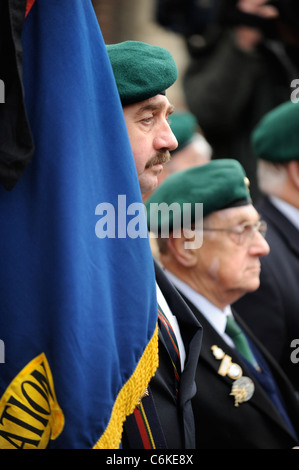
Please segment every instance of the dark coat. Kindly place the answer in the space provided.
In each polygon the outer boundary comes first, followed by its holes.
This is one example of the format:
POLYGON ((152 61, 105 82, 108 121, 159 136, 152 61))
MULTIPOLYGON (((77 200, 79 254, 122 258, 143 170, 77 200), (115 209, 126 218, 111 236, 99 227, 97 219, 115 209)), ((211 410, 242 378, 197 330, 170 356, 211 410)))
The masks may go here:
POLYGON ((195 394, 196 390, 195 383, 195 376, 202 339, 202 330, 201 326, 177 291, 167 278, 161 268, 156 263, 155 267, 156 273, 156 280, 172 312, 176 317, 178 321, 186 352, 186 358, 184 370, 181 376, 180 381, 179 394, 177 399, 175 391, 175 384, 171 361, 163 339, 159 332, 159 366, 154 378, 150 384, 158 414, 168 446, 168 448, 177 449, 183 448, 188 449, 195 448, 195 433, 194 422, 191 399, 195 394))
POLYGON ((294 339, 299 339, 299 231, 285 217, 265 196, 256 207, 263 219, 267 221, 268 225, 267 240, 272 250, 269 255, 261 259, 261 286, 256 292, 248 294, 242 298, 235 304, 235 308, 251 329, 277 360, 297 391, 299 391, 299 364, 292 362, 291 357, 292 352, 291 343, 294 339))
MULTIPOLYGON (((298 444, 274 406, 252 373, 235 350, 229 347, 202 314, 187 300, 189 305, 202 325, 204 333, 201 351, 196 376, 197 393, 193 400, 193 405, 196 428, 198 449, 289 449, 298 444), (230 394, 234 380, 226 376, 219 375, 218 371, 221 361, 215 358, 211 349, 214 344, 232 358, 232 362, 241 365, 244 375, 252 379, 255 385, 255 392, 250 400, 235 407, 234 398, 230 394)), ((235 318, 247 335, 259 349, 262 353, 270 368, 283 397, 287 411, 297 434, 299 433, 299 404, 294 391, 287 379, 276 363, 260 343, 256 341, 240 317, 236 313, 235 318)))
POLYGON ((209 40, 204 47, 199 47, 196 55, 186 69, 183 85, 187 106, 196 117, 207 140, 213 148, 213 158, 236 158, 242 165, 250 181, 250 193, 255 203, 260 196, 256 175, 256 160, 253 155, 250 138, 253 130, 263 116, 277 106, 290 99, 290 83, 298 74, 295 66, 285 52, 279 53, 273 48, 268 45, 272 42, 264 41, 254 52, 248 53, 236 47, 233 32, 229 30, 222 33, 215 42, 209 40))

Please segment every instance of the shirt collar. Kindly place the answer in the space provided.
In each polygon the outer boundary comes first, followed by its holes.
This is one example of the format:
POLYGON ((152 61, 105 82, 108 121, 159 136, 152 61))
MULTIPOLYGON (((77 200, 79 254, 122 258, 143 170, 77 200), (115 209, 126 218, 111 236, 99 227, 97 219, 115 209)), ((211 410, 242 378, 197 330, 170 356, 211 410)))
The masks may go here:
POLYGON ((275 196, 270 196, 270 199, 272 203, 289 221, 299 230, 299 209, 293 206, 279 198, 275 196))
POLYGON ((184 282, 176 277, 170 272, 166 270, 167 275, 173 283, 193 304, 206 318, 218 333, 223 337, 225 332, 227 317, 228 315, 232 315, 231 307, 228 305, 222 310, 220 309, 184 282))

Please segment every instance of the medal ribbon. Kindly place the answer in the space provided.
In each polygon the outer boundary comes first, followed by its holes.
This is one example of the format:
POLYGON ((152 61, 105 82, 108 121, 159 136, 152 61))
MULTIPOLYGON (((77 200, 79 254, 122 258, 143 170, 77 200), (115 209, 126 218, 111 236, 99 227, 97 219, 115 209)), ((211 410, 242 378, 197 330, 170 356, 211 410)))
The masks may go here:
POLYGON ((178 389, 179 385, 181 369, 180 354, 175 334, 171 325, 167 318, 163 312, 160 306, 158 306, 158 316, 159 326, 165 342, 172 361, 176 383, 176 393, 178 393, 178 389))

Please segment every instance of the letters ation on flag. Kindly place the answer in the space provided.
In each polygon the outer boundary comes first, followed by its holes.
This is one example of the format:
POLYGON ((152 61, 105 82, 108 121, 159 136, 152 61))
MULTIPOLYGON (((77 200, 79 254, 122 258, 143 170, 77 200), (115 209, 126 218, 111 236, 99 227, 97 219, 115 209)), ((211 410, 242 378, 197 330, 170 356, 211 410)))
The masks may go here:
POLYGON ((3 410, 0 419, 0 449, 7 449, 20 448, 24 449, 41 448, 46 448, 50 439, 55 440, 63 429, 64 423, 64 416, 57 402, 55 394, 52 374, 47 359, 43 353, 27 365, 18 375, 9 386, 2 397, 0 404, 0 409, 3 410))

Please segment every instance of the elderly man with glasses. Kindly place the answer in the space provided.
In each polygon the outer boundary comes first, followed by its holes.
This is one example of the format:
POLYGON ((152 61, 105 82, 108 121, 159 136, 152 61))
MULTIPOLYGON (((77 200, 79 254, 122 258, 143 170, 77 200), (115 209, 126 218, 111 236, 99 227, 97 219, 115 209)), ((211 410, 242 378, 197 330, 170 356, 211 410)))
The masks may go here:
POLYGON ((202 449, 286 449, 298 445, 299 424, 299 407, 294 390, 275 361, 253 335, 230 305, 248 292, 258 289, 260 281, 260 258, 269 253, 269 247, 265 239, 266 225, 252 204, 245 172, 239 163, 232 159, 218 159, 201 166, 173 174, 164 181, 146 202, 148 225, 153 233, 153 220, 155 220, 161 261, 166 273, 182 295, 203 327, 203 342, 196 375, 197 393, 193 400, 196 429, 196 446, 202 449), (195 206, 202 202, 202 219, 195 206), (179 207, 181 211, 170 210, 179 207), (160 210, 163 201, 164 211, 160 210), (165 202, 169 210, 165 211, 165 202))

